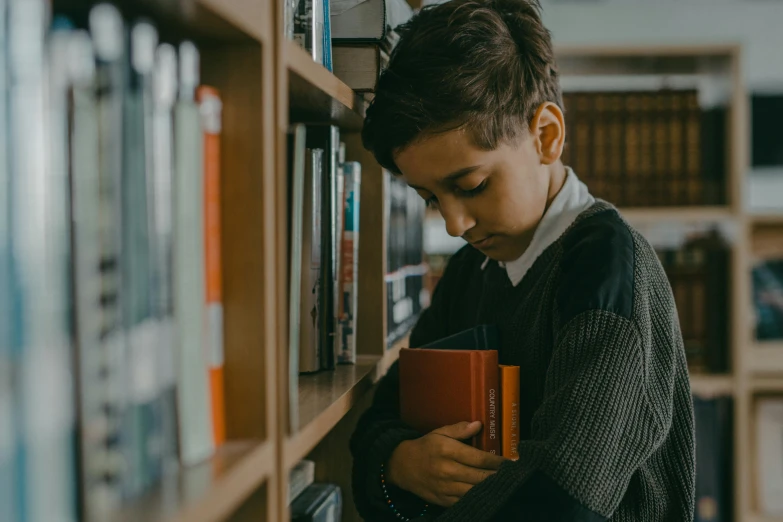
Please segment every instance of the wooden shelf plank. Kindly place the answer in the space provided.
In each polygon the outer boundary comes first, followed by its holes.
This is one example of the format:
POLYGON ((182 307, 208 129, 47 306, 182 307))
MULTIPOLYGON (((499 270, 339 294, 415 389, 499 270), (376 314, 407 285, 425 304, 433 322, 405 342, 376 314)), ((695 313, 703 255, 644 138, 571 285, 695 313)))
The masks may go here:
MULTIPOLYGON (((246 0, 114 0, 110 2, 121 11, 127 21, 142 17, 150 18, 165 35, 174 40, 188 38, 230 42, 247 42, 255 39, 260 41, 264 37, 271 37, 271 22, 267 21, 269 0, 256 1, 246 0), (237 23, 242 19, 246 23, 237 23)), ((77 20, 85 20, 90 8, 96 4, 96 0, 53 0, 53 8, 55 12, 65 14, 77 20)))
POLYGON ((783 522, 783 516, 771 516, 760 514, 754 513, 750 513, 743 519, 747 522, 783 522))
POLYGON ((776 214, 772 213, 767 214, 754 214, 748 215, 753 224, 760 225, 783 225, 783 213, 776 214))
POLYGON ((272 43, 274 35, 272 5, 270 0, 197 0, 199 4, 209 9, 223 18, 228 22, 262 43, 272 43))
POLYGON ((243 442, 228 442, 219 448, 213 457, 201 463, 181 470, 166 476, 150 491, 112 515, 109 522, 135 522, 141 520, 148 522, 207 522, 226 519, 268 478, 272 476, 274 468, 274 452, 271 443, 243 442))
POLYGON ((287 41, 284 48, 284 54, 289 74, 289 121, 301 123, 328 123, 335 124, 346 130, 361 130, 366 106, 365 101, 343 82, 321 65, 313 61, 310 55, 294 42, 287 41))
POLYGON ((619 209, 621 214, 630 222, 653 222, 668 221, 673 222, 680 221, 701 222, 724 221, 733 219, 736 217, 732 209, 727 206, 694 206, 692 207, 661 207, 637 208, 631 207, 619 209))
POLYGON ((731 56, 739 52, 739 44, 722 44, 666 45, 556 45, 554 51, 557 56, 618 57, 630 56, 647 57, 674 57, 731 56))
POLYGON ((377 381, 379 364, 383 358, 379 356, 359 356, 356 365, 340 365, 333 371, 325 371, 310 375, 300 375, 299 380, 299 424, 302 428, 286 440, 284 451, 284 469, 289 469, 308 454, 315 446, 339 421, 373 385, 377 381))
POLYGON ((690 376, 691 388, 693 394, 706 398, 718 396, 731 395, 735 394, 735 385, 733 375, 706 375, 694 374, 690 376))

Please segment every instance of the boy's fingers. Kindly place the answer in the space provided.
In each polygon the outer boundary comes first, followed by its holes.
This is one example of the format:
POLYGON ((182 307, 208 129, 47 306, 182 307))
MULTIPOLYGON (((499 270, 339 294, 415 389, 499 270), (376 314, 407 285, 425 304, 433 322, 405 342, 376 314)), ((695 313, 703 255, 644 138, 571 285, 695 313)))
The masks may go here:
POLYGON ((503 457, 480 450, 464 444, 449 446, 449 456, 454 460, 462 464, 470 467, 491 470, 497 470, 506 459, 503 457))
POLYGON ((477 421, 472 422, 461 422, 456 424, 445 426, 433 431, 433 433, 445 436, 457 440, 464 440, 474 436, 481 430, 481 422, 477 421))
POLYGON ((495 473, 495 470, 483 469, 462 465, 461 464, 456 466, 454 470, 449 478, 453 481, 464 484, 468 486, 465 492, 475 485, 483 481, 495 473))

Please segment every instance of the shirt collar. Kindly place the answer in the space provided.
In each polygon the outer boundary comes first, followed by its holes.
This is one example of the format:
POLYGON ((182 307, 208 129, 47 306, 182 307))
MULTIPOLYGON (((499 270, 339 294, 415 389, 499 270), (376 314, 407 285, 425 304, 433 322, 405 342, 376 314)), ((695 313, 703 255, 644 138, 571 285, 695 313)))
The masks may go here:
MULTIPOLYGON (((555 197, 536 228, 531 243, 522 255, 516 260, 504 263, 499 261, 499 266, 504 267, 513 286, 518 285, 538 257, 553 243, 562 235, 581 213, 595 203, 595 199, 589 192, 587 187, 576 175, 570 167, 566 167, 566 179, 563 186, 555 197)), ((481 266, 483 270, 490 260, 487 256, 481 266)))

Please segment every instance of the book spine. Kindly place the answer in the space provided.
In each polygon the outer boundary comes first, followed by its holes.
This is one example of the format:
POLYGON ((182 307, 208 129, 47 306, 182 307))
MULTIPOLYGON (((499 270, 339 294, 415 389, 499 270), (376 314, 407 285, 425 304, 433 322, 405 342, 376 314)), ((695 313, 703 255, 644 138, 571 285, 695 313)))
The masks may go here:
POLYGON ((72 390, 70 281, 68 267, 70 257, 68 208, 66 80, 61 62, 48 61, 47 55, 68 39, 67 30, 57 30, 49 39, 45 33, 50 23, 49 3, 43 0, 12 0, 8 5, 9 57, 8 69, 10 83, 9 96, 10 222, 12 277, 16 291, 12 297, 15 315, 12 319, 12 351, 14 359, 14 384, 17 395, 16 423, 19 439, 16 486, 22 493, 19 512, 24 520, 54 520, 66 522, 76 521, 76 492, 74 486, 74 418, 72 390))
POLYGON ((474 366, 478 371, 474 373, 476 380, 474 390, 474 419, 482 421, 482 430, 475 438, 474 444, 477 448, 496 455, 501 455, 501 436, 500 415, 501 411, 499 379, 499 368, 497 360, 497 351, 493 350, 479 352, 473 352, 474 366))
POLYGON ((625 149, 623 135, 623 95, 618 93, 613 93, 609 96, 607 113, 608 125, 607 140, 608 144, 607 149, 608 171, 606 175, 605 192, 605 199, 614 204, 619 204, 622 194, 621 187, 626 184, 621 182, 623 170, 625 149))
POLYGON ((175 294, 174 306, 177 321, 178 409, 181 460, 184 465, 192 465, 210 456, 214 449, 211 423, 209 385, 204 346, 205 290, 204 286, 203 195, 202 139, 199 110, 195 102, 195 89, 198 83, 198 52, 191 42, 183 42, 179 48, 180 81, 179 86, 179 98, 175 107, 175 232, 174 236, 175 294))
POLYGON ((288 369, 289 433, 295 433, 298 429, 298 383, 300 342, 303 329, 302 304, 295 296, 301 296, 303 284, 303 253, 305 245, 303 232, 305 216, 304 207, 305 177, 306 127, 300 123, 291 127, 288 132, 289 200, 288 239, 289 243, 290 269, 288 276, 289 284, 289 326, 288 369))
POLYGON ((222 104, 219 92, 214 88, 207 86, 200 86, 197 93, 203 129, 204 211, 204 245, 206 296, 207 361, 208 365, 212 414, 213 436, 215 445, 221 445, 225 440, 224 367, 222 282, 220 197, 221 163, 220 144, 222 104))
POLYGON ((161 435, 156 413, 158 406, 158 387, 155 379, 156 351, 155 343, 156 327, 150 293, 150 245, 149 241, 150 219, 147 184, 151 162, 146 159, 153 153, 148 146, 151 129, 151 77, 154 64, 154 54, 158 41, 157 31, 150 23, 141 22, 134 25, 129 32, 129 52, 125 59, 125 67, 129 72, 126 93, 123 99, 122 125, 123 129, 121 196, 123 260, 122 267, 122 286, 124 291, 121 296, 123 325, 128 337, 126 363, 129 373, 126 391, 129 403, 123 429, 135 442, 130 449, 130 467, 132 480, 129 484, 129 495, 136 496, 160 476, 160 459, 157 442, 161 435))
POLYGON ((501 410, 501 432, 502 456, 514 460, 518 459, 519 430, 520 370, 519 366, 500 365, 500 383, 502 407, 501 410))
POLYGON ((305 188, 303 197, 302 270, 301 298, 298 365, 300 373, 311 373, 320 370, 320 342, 321 322, 319 318, 323 312, 320 305, 322 260, 321 253, 322 201, 322 183, 321 172, 323 157, 323 149, 305 149, 304 180, 305 188))
POLYGON ((0 437, 0 520, 18 522, 16 515, 18 510, 17 503, 22 496, 21 488, 15 479, 15 464, 18 446, 15 409, 12 405, 18 402, 14 388, 14 356, 12 348, 12 319, 15 315, 14 280, 11 276, 11 266, 12 262, 10 224, 11 194, 11 182, 8 159, 8 84, 7 55, 8 35, 6 15, 7 11, 7 0, 0 0, 0 72, 0 288, 4 289, 0 294, 0 406, 0 437))
POLYGON ((361 175, 361 164, 357 162, 344 163, 343 169, 345 176, 345 206, 342 242, 342 260, 340 290, 340 305, 339 314, 340 320, 338 362, 351 364, 356 362, 357 349, 356 342, 356 324, 358 308, 358 257, 359 235, 359 206, 361 175))
POLYGON ((323 0, 323 32, 322 36, 323 40, 323 51, 322 64, 329 72, 333 71, 332 54, 331 18, 330 0, 323 0))
POLYGON ((163 469, 171 468, 178 464, 178 447, 176 417, 176 374, 174 358, 175 341, 173 243, 174 231, 174 201, 173 196, 174 174, 174 154, 173 109, 176 96, 177 74, 176 52, 170 44, 161 44, 156 50, 153 78, 153 107, 152 126, 153 146, 151 180, 148 187, 152 211, 151 247, 150 251, 152 302, 157 322, 156 335, 157 358, 156 379, 160 395, 160 419, 163 435, 162 449, 163 469))

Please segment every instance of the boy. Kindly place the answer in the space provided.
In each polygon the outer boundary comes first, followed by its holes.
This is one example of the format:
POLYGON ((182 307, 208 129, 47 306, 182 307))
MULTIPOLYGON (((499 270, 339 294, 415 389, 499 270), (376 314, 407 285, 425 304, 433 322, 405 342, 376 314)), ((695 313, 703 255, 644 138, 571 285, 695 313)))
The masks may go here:
POLYGON ((401 177, 444 216, 448 233, 470 242, 454 256, 410 337, 414 348, 478 324, 497 324, 500 334, 499 361, 521 367, 519 461, 508 461, 461 443, 482 429, 473 419, 422 435, 399 421, 399 374, 396 364, 380 384, 372 406, 362 417, 351 441, 355 504, 364 518, 373 522, 411 519, 476 522, 488 520, 662 522, 693 520, 694 488, 693 411, 683 344, 671 290, 653 249, 607 202, 594 199, 572 171, 560 162, 565 136, 561 94, 549 33, 541 23, 537 0, 456 0, 425 9, 399 30, 402 36, 380 81, 363 129, 363 142, 382 165, 401 177))

